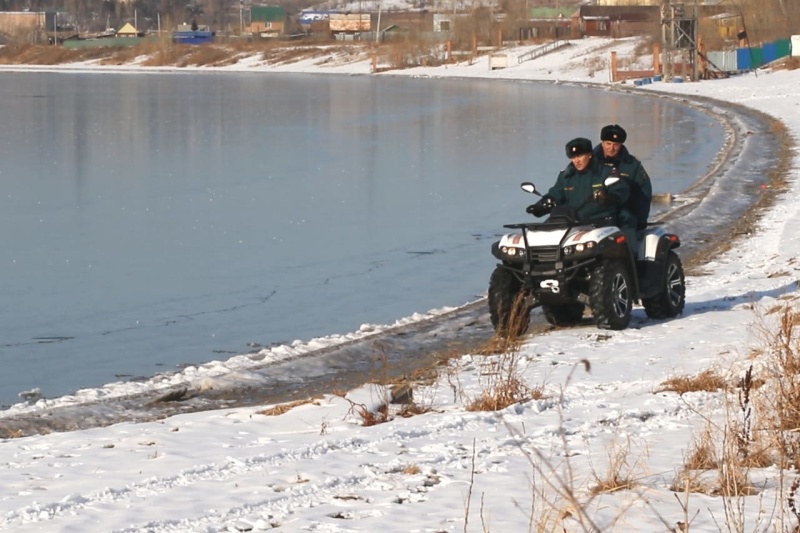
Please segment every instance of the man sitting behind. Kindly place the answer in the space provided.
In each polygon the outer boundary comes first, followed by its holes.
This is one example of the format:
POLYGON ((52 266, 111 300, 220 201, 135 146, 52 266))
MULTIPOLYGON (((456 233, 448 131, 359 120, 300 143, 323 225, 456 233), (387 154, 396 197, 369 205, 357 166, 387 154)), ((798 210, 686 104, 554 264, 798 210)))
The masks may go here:
POLYGON ((628 151, 624 144, 627 138, 627 133, 621 126, 614 124, 603 127, 601 131, 601 143, 595 147, 593 153, 600 165, 606 167, 607 175, 618 176, 627 181, 630 187, 630 198, 622 207, 620 215, 620 227, 632 227, 640 230, 646 227, 651 205, 652 191, 652 185, 650 179, 641 162, 628 151))

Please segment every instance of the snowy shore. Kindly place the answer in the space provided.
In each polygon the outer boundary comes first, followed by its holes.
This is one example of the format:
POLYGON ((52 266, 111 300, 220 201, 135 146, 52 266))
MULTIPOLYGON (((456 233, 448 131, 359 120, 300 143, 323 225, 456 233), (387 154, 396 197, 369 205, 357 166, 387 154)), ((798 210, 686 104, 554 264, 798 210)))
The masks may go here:
MULTIPOLYGON (((710 487, 718 481, 730 427, 755 447, 754 431, 767 426, 770 387, 747 389, 753 400, 742 409, 740 382, 752 366, 756 378, 770 384, 779 319, 792 312, 797 296, 800 208, 797 200, 800 160, 793 146, 793 159, 774 183, 785 182, 785 190, 730 250, 708 260, 701 275, 689 276, 686 313, 673 321, 651 321, 637 308, 631 328, 620 332, 599 331, 590 326, 550 331, 528 338, 513 356, 520 378, 539 394, 499 411, 470 411, 465 408, 491 386, 494 365, 508 358, 469 353, 451 361, 437 376, 416 381, 413 400, 427 412, 371 426, 364 425, 364 409, 373 410, 389 393, 378 384, 315 399, 271 417, 264 406, 182 415, 152 422, 4 440, 0 448, 0 467, 6 471, 0 497, 0 527, 21 531, 59 530, 130 531, 602 531, 792 531, 799 521, 790 504, 796 472, 773 463, 740 467, 749 488, 733 494, 723 491, 671 491, 686 484, 687 461, 707 433, 717 462, 690 472, 710 487), (729 389, 678 393, 663 389, 667 379, 711 372, 729 389), (602 481, 627 480, 615 490, 597 491, 602 481)), ((641 90, 688 98, 705 97, 752 107, 781 121, 793 139, 800 139, 800 71, 763 71, 725 80, 677 84, 652 84, 641 90)), ((571 48, 525 68, 488 71, 485 64, 413 69, 402 75, 470 77, 597 83, 599 74, 580 67, 592 53, 571 48)), ((759 152, 760 132, 751 132, 728 160, 756 158, 759 152)), ((726 192, 712 185, 704 196, 707 205, 726 201, 726 192)), ((345 73, 363 74, 357 64, 345 73)))

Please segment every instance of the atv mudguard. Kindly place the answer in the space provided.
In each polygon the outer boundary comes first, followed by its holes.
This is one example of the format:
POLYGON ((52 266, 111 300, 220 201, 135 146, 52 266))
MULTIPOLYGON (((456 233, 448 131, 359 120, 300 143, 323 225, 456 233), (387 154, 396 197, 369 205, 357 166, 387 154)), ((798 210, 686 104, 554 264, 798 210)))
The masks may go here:
POLYGON ((654 233, 645 231, 641 240, 640 254, 642 258, 637 263, 640 297, 644 299, 654 297, 663 289, 663 283, 666 265, 666 257, 670 251, 680 246, 680 239, 675 235, 662 231, 654 233))

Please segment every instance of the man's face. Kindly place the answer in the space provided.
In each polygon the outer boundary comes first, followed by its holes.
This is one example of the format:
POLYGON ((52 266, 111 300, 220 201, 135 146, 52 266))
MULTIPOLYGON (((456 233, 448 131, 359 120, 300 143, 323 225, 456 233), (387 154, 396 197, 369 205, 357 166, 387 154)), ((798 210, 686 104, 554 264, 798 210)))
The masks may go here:
POLYGON ((584 170, 588 165, 591 158, 591 154, 585 154, 576 156, 570 158, 572 163, 578 171, 584 170))
POLYGON ((602 147, 604 154, 605 158, 612 158, 617 156, 622 146, 622 143, 611 141, 602 141, 602 147))

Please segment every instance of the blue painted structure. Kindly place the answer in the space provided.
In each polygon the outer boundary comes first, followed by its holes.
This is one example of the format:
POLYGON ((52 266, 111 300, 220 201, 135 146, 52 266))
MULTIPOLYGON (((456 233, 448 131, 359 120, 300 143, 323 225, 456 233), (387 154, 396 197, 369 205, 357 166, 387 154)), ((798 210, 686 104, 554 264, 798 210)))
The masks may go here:
POLYGON ((200 44, 214 42, 215 32, 208 30, 189 30, 187 31, 174 31, 172 34, 172 39, 175 44, 200 44))
MULTIPOLYGON (((764 43, 760 46, 740 48, 735 49, 735 62, 733 66, 722 70, 737 70, 739 71, 752 70, 791 54, 790 39, 780 39, 773 42, 764 43)), ((718 68, 722 68, 719 64, 718 68)))

